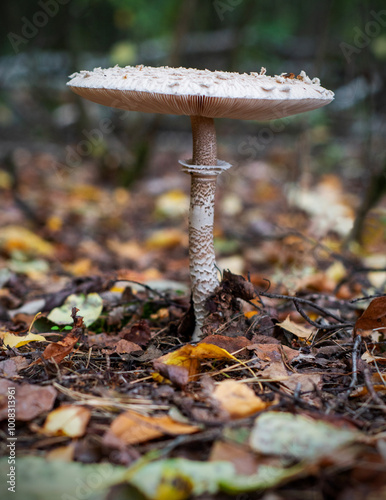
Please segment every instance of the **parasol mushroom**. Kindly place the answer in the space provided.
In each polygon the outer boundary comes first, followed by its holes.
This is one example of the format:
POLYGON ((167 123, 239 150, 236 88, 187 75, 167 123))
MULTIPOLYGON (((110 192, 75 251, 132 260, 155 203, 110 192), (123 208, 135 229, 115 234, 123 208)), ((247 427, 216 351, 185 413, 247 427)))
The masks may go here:
POLYGON ((265 74, 265 67, 258 73, 242 74, 217 71, 162 67, 154 68, 140 65, 135 67, 96 69, 73 74, 68 84, 74 92, 94 102, 108 106, 133 111, 190 116, 193 135, 193 154, 190 160, 180 161, 183 171, 191 175, 191 197, 189 219, 189 250, 193 300, 196 325, 192 340, 197 340, 203 335, 201 330, 206 314, 206 301, 218 285, 213 239, 214 200, 217 175, 231 167, 229 163, 218 160, 214 118, 251 119, 264 121, 288 116, 322 107, 332 101, 334 94, 320 85, 319 78, 310 79, 303 71, 295 78, 294 73, 271 77, 265 74))

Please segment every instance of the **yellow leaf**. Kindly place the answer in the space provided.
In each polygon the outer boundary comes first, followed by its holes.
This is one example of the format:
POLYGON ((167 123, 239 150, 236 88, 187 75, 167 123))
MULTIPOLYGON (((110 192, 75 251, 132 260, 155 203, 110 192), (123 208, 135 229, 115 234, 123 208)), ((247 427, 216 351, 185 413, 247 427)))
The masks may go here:
POLYGON ((244 383, 240 383, 233 380, 226 380, 219 383, 212 394, 215 399, 220 402, 222 408, 226 410, 232 419, 244 418, 254 413, 265 409, 273 403, 271 402, 265 402, 255 394, 253 390, 244 383))
POLYGON ((176 229, 169 228, 156 231, 146 240, 146 248, 150 250, 165 249, 169 249, 178 246, 188 246, 188 237, 186 233, 176 229))
POLYGON ((155 205, 156 213, 168 217, 179 217, 184 215, 188 212, 189 208, 189 198, 183 191, 179 190, 172 190, 159 196, 156 201, 155 205))
MULTIPOLYGON (((238 361, 236 357, 235 357, 225 350, 213 344, 201 343, 195 346, 187 345, 175 351, 167 354, 154 361, 168 365, 175 365, 183 367, 187 369, 189 377, 193 377, 200 372, 200 359, 230 359, 238 361)), ((152 377, 161 382, 165 379, 157 373, 152 377)))
POLYGON ((312 336, 315 332, 315 329, 309 329, 292 321, 288 315, 286 319, 282 322, 277 324, 276 326, 278 326, 292 333, 299 338, 302 338, 307 339, 312 336))
POLYGON ((14 226, 10 225, 1 229, 0 236, 0 247, 5 249, 9 253, 16 250, 27 252, 35 253, 47 256, 51 256, 53 254, 54 248, 50 243, 44 240, 31 231, 21 226, 14 226))
POLYGON ((60 436, 64 435, 75 438, 83 436, 85 432, 88 423, 91 416, 91 411, 86 407, 71 405, 62 405, 57 409, 49 413, 46 420, 43 428, 43 432, 49 435, 60 436))
POLYGON ((47 341, 45 337, 36 334, 30 333, 24 336, 21 336, 9 333, 6 333, 4 337, 3 336, 4 347, 17 348, 27 344, 31 342, 38 341, 47 341))

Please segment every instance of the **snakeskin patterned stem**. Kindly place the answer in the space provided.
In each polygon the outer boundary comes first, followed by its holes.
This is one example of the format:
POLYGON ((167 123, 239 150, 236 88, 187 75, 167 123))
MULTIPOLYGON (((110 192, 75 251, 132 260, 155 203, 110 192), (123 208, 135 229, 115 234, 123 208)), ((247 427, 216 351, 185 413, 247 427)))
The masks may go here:
POLYGON ((230 168, 230 164, 217 160, 216 155, 217 150, 215 129, 213 119, 202 117, 191 117, 193 133, 193 159, 185 162, 179 161, 183 166, 183 171, 191 175, 191 196, 189 218, 189 244, 190 272, 192 284, 192 292, 196 325, 192 340, 197 342, 202 336, 202 326, 207 315, 206 302, 208 298, 214 291, 218 285, 213 238, 214 205, 217 176, 223 171, 230 168))

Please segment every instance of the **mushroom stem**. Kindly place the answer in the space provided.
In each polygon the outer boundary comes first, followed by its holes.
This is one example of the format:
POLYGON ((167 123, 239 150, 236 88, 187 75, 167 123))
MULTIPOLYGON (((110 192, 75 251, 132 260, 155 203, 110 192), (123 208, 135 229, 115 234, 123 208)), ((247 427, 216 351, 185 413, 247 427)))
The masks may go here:
POLYGON ((191 194, 189 220, 189 244, 190 272, 192 284, 192 292, 196 325, 193 337, 194 342, 199 340, 202 335, 202 326, 207 313, 205 305, 208 297, 212 294, 218 285, 213 238, 214 202, 217 176, 219 172, 216 168, 217 162, 217 149, 215 129, 213 119, 192 115, 191 119, 193 134, 193 154, 192 167, 190 171, 191 177, 191 194), (210 167, 214 165, 214 169, 200 168, 200 166, 210 167))
POLYGON ((191 116, 191 121, 193 137, 193 152, 192 165, 204 165, 208 166, 213 165, 217 165, 217 148, 216 133, 213 118, 210 118, 198 116, 191 116))

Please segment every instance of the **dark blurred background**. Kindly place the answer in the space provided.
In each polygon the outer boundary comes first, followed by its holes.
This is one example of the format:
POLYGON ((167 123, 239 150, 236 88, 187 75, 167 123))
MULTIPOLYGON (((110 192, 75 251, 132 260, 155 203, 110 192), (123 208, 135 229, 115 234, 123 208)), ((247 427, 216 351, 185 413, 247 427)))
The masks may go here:
POLYGON ((191 147, 190 125, 188 117, 157 116, 129 113, 102 107, 78 98, 66 86, 68 76, 75 71, 115 65, 168 65, 243 72, 258 71, 264 65, 269 75, 305 70, 310 77, 319 77, 323 86, 336 92, 336 101, 322 109, 271 124, 225 120, 217 121, 220 157, 235 164, 237 172, 242 172, 243 165, 266 160, 284 172, 279 182, 291 182, 307 186, 325 174, 338 175, 348 190, 358 193, 356 226, 353 237, 359 239, 365 214, 380 201, 386 189, 385 137, 386 91, 386 6, 384 0, 326 0, 322 2, 271 0, 165 0, 161 1, 119 0, 10 0, 0 3, 2 33, 0 54, 0 188, 10 188, 19 206, 37 224, 46 224, 44 200, 36 201, 25 183, 54 172, 58 180, 86 168, 94 173, 84 175, 83 180, 113 188, 129 187, 145 176, 178 170, 177 160, 187 156, 191 147), (36 175, 24 169, 38 156, 36 175), (101 125, 104 118, 111 120, 107 131, 101 125))

